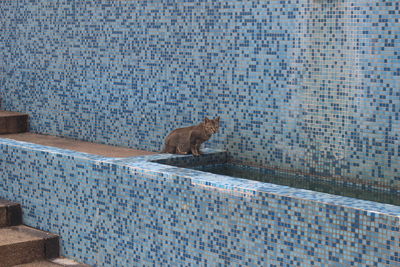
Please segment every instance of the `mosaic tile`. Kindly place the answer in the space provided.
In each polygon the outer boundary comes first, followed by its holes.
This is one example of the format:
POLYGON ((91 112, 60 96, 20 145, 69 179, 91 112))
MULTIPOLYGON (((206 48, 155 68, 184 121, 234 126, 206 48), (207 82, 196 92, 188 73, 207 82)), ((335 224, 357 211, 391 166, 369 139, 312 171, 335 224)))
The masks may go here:
MULTIPOLYGON (((369 184, 381 188, 400 189, 399 119, 400 109, 399 56, 400 44, 398 34, 400 3, 394 0, 378 1, 329 0, 201 1, 68 1, 1 1, 0 8, 0 88, 1 108, 30 113, 30 131, 160 152, 164 138, 172 129, 197 123, 206 117, 222 116, 221 131, 204 145, 226 151, 237 161, 369 184)), ((226 266, 399 266, 399 217, 398 207, 261 183, 196 172, 158 163, 189 163, 193 158, 162 155, 132 159, 116 159, 0 139, 0 195, 24 204, 24 220, 29 224, 61 235, 64 254, 96 266, 226 266)), ((211 153, 207 160, 218 160, 222 154, 211 153)))

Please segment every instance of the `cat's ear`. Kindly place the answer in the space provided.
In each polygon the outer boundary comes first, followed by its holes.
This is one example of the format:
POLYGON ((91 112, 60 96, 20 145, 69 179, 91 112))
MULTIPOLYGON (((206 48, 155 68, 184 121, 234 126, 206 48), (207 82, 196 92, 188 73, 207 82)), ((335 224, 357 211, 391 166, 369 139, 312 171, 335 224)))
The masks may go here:
POLYGON ((209 123, 210 122, 210 118, 209 120, 206 116, 204 120, 205 123, 209 123))
POLYGON ((218 122, 220 121, 220 116, 219 116, 214 120, 218 122))

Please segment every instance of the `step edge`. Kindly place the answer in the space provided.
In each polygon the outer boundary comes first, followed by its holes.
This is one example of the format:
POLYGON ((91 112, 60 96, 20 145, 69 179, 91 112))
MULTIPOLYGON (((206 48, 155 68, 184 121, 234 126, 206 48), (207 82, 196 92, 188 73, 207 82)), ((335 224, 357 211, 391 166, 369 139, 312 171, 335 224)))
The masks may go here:
MULTIPOLYGON (((45 231, 28 226, 21 224, 22 225, 13 226, 1 227, 0 229, 0 233, 4 230, 11 230, 25 234, 29 235, 29 237, 27 237, 27 241, 31 240, 35 240, 52 241, 56 238, 59 242, 60 236, 56 234, 55 234, 45 231)), ((18 241, 14 243, 22 243, 26 241, 18 242, 18 241)), ((0 245, 0 247, 4 246, 5 245, 0 245)))
POLYGON ((4 110, 0 110, 0 117, 2 117, 2 113, 3 114, 7 113, 8 114, 4 115, 3 116, 29 116, 29 114, 24 112, 10 111, 4 110))

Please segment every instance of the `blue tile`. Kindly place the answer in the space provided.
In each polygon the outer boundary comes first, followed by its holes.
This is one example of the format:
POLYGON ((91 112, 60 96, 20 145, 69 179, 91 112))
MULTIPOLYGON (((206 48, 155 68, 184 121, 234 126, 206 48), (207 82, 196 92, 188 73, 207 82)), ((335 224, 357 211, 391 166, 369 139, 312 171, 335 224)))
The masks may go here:
MULTIPOLYGON (((301 0, 275 1, 193 1, 189 0, 133 1, 22 1, 3 1, 0 5, 0 87, 1 108, 30 113, 30 131, 160 152, 165 136, 173 129, 198 123, 206 116, 222 115, 222 129, 204 146, 227 151, 238 161, 365 184, 379 188, 400 190, 399 115, 400 84, 398 27, 400 6, 399 1, 301 0)), ((165 155, 124 159, 108 158, 83 153, 0 139, 0 195, 21 202, 26 210, 24 219, 28 224, 61 234, 63 254, 97 266, 195 266, 202 265, 263 266, 367 266, 398 265, 399 219, 397 207, 250 181, 204 174, 159 163, 177 164, 182 159, 165 155)), ((226 157, 226 153, 207 154, 203 161, 213 161, 226 157)), ((183 157, 187 164, 192 157, 183 157)))

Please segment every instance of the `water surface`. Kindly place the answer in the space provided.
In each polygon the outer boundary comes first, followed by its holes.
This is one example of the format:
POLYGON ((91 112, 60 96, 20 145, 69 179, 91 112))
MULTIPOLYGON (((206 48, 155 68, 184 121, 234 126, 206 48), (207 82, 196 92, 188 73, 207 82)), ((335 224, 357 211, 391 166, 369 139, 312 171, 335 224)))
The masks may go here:
POLYGON ((400 196, 399 194, 369 189, 358 186, 334 182, 330 181, 302 175, 296 175, 292 173, 286 173, 262 168, 258 168, 228 163, 223 164, 211 165, 196 167, 194 169, 211 173, 253 180, 304 189, 321 192, 337 195, 378 202, 396 205, 400 206, 400 196))

